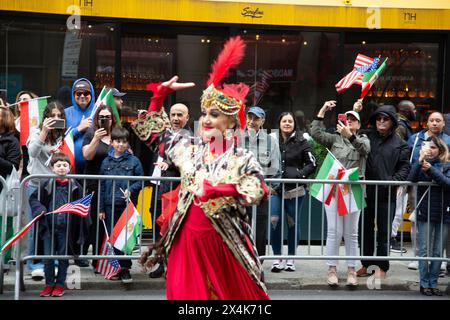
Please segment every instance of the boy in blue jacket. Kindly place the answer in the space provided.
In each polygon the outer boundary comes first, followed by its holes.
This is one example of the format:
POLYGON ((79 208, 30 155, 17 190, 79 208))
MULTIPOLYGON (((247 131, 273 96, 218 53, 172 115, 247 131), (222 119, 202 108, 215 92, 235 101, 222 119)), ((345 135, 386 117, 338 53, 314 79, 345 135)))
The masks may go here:
MULTIPOLYGON (((105 221, 108 232, 110 235, 114 226, 127 206, 127 198, 130 198, 135 204, 139 192, 142 186, 141 181, 117 180, 103 180, 101 184, 99 219, 105 221)), ((112 129, 111 138, 113 149, 111 149, 107 157, 103 160, 99 174, 113 176, 143 176, 144 174, 141 162, 128 151, 129 147, 129 133, 125 128, 120 127, 112 129)), ((127 283, 133 282, 129 271, 132 265, 131 260, 119 260, 122 270, 120 275, 122 282, 127 283)), ((116 255, 123 255, 123 253, 115 248, 114 249, 116 255)))

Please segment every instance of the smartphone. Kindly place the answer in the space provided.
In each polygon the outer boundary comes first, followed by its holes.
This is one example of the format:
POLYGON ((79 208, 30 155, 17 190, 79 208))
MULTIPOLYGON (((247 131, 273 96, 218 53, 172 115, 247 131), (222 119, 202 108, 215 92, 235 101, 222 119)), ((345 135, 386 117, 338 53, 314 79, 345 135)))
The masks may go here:
POLYGON ((108 131, 109 125, 109 120, 107 119, 99 119, 99 122, 100 128, 106 129, 104 130, 108 131))
POLYGON ((65 120, 63 119, 54 119, 54 123, 51 126, 52 129, 65 129, 65 120))
POLYGON ((7 101, 7 90, 5 89, 0 89, 0 98, 2 101, 4 106, 5 105, 6 107, 7 101))
POLYGON ((342 122, 345 125, 347 125, 347 118, 346 114, 338 114, 338 120, 342 122))

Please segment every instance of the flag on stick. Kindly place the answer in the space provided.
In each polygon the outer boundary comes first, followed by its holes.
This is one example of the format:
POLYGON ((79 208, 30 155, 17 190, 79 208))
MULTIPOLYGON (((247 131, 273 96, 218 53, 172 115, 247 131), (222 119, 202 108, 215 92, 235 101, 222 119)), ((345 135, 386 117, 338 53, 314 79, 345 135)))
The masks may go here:
POLYGON ((42 213, 37 216, 33 219, 23 228, 17 233, 14 235, 3 244, 0 251, 2 252, 6 250, 10 247, 17 241, 32 227, 35 222, 41 218, 44 213, 43 211, 42 213))
MULTIPOLYGON (((350 213, 358 211, 366 206, 361 185, 349 184, 342 185, 340 184, 330 184, 322 183, 320 184, 313 184, 311 187, 311 195, 323 203, 327 206, 336 210, 340 216, 344 216, 350 213)), ((332 153, 328 149, 328 153, 316 177, 317 180, 330 180, 353 181, 359 181, 359 175, 358 168, 347 169, 336 159, 332 153)))
POLYGON ((127 208, 126 207, 121 216, 114 227, 112 234, 112 243, 115 248, 127 254, 131 254, 137 241, 137 238, 140 233, 141 221, 141 217, 139 213, 131 201, 129 201, 127 208))
POLYGON ((109 106, 112 110, 113 115, 116 119, 117 124, 121 127, 121 122, 118 110, 112 93, 112 89, 108 89, 104 86, 101 92, 100 93, 89 118, 93 119, 97 111, 100 107, 105 105, 109 106))
POLYGON ((29 135, 31 128, 39 126, 43 120, 43 115, 45 108, 47 105, 47 97, 41 97, 19 103, 20 107, 20 143, 22 146, 26 145, 29 135))
MULTIPOLYGON (((120 265, 117 259, 100 259, 97 264, 96 271, 103 275, 105 279, 110 280, 114 277, 118 275, 122 270, 120 265)), ((105 231, 105 235, 101 249, 100 255, 105 256, 115 256, 113 248, 110 243, 110 239, 108 234, 104 220, 102 220, 105 231)))
POLYGON ((75 214, 84 218, 88 216, 90 208, 91 201, 93 196, 93 193, 91 193, 82 198, 72 202, 63 205, 56 209, 56 210, 46 213, 46 215, 51 214, 62 213, 66 213, 75 214))

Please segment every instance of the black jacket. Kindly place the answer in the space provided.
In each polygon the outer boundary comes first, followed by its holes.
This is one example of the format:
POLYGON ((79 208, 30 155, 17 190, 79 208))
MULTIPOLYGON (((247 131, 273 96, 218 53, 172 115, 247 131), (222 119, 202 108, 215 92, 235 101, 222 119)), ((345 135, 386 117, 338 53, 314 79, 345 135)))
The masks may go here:
POLYGON ((386 105, 379 108, 372 114, 370 121, 373 127, 369 130, 365 132, 369 138, 371 145, 371 151, 367 161, 366 176, 366 180, 406 181, 410 168, 409 158, 410 152, 407 143, 400 138, 395 132, 398 125, 397 119, 394 107, 386 105), (376 129, 376 118, 381 112, 388 114, 391 119, 392 119, 394 126, 390 134, 384 137, 380 135, 376 129))
MULTIPOLYGON (((281 174, 282 178, 291 179, 307 179, 309 175, 313 173, 315 169, 315 160, 312 148, 308 141, 304 138, 301 131, 296 131, 284 142, 280 139, 281 167, 281 174)), ((296 184, 287 184, 284 190, 290 190, 295 188, 296 184)))
MULTIPOLYGON (((0 135, 0 174, 4 179, 9 175, 14 167, 18 170, 20 162, 21 154, 20 146, 19 142, 15 136, 11 132, 6 134, 0 135)), ((0 193, 3 187, 2 184, 0 184, 0 193)))
MULTIPOLYGON (((430 207, 430 221, 434 223, 441 223, 441 218, 444 224, 450 224, 450 163, 442 165, 438 162, 432 163, 432 167, 426 172, 421 170, 421 163, 417 162, 413 164, 408 180, 415 182, 421 181, 428 182, 436 182, 439 186, 435 187, 431 187, 419 205, 419 208, 417 216, 418 221, 428 222, 428 204, 430 207)), ((428 188, 427 186, 418 186, 417 201, 419 201, 428 188)))
MULTIPOLYGON (((91 220, 89 215, 85 218, 72 214, 55 214, 53 218, 52 214, 41 217, 39 221, 39 237, 51 236, 52 223, 56 232, 62 228, 66 228, 69 223, 68 243, 69 247, 69 252, 77 252, 80 250, 73 250, 88 241, 88 231, 91 224, 91 220)), ((29 201, 33 216, 34 217, 38 215, 42 212, 48 212, 58 208, 61 205, 69 202, 68 191, 69 185, 61 186, 55 182, 56 188, 54 193, 53 188, 54 184, 52 179, 41 185, 40 190, 36 190, 30 197, 29 201), (55 197, 55 202, 53 205, 53 197, 55 197), (38 197, 40 194, 40 200, 38 197)), ((83 187, 75 180, 71 180, 71 189, 70 202, 80 199, 83 195, 83 187)))

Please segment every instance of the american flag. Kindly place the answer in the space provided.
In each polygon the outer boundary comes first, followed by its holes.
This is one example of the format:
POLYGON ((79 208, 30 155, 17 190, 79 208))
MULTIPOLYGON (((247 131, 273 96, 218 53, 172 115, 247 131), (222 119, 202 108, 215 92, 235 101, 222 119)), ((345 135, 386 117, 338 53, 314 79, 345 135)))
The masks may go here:
POLYGON ((250 89, 250 93, 253 93, 253 105, 257 105, 262 98, 262 97, 265 92, 269 87, 269 81, 273 78, 271 73, 269 71, 263 70, 261 73, 261 81, 257 81, 256 83, 252 85, 250 89))
POLYGON ((76 201, 65 204, 53 211, 47 213, 46 216, 47 214, 56 213, 70 213, 78 215, 82 217, 87 217, 89 213, 91 201, 94 194, 90 194, 76 201))
MULTIPOLYGON (((117 259, 100 259, 97 264, 96 271, 100 272, 105 278, 105 279, 110 280, 114 277, 118 275, 122 270, 120 265, 117 259)), ((109 244, 109 239, 105 236, 101 250, 100 255, 105 256, 114 256, 114 251, 110 243, 109 244)))
POLYGON ((361 54, 358 54, 353 67, 353 70, 338 82, 335 86, 338 93, 342 92, 346 90, 354 84, 362 85, 363 73, 367 72, 376 67, 374 66, 374 62, 378 63, 379 59, 378 58, 376 62, 374 59, 361 54))

